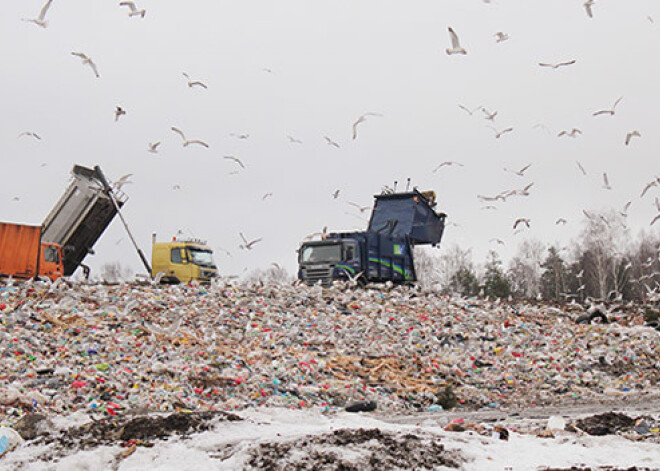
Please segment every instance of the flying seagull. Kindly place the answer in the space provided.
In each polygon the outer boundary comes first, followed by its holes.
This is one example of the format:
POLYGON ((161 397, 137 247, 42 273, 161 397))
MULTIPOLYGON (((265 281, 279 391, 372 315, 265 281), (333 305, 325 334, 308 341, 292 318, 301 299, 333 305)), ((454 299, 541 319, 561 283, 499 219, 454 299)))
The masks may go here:
POLYGON ((230 133, 230 136, 235 137, 238 139, 243 140, 248 139, 250 135, 248 134, 240 134, 230 133))
POLYGON ((340 193, 340 189, 336 189, 332 194, 333 199, 337 199, 340 193))
POLYGON ((494 35, 497 43, 499 43, 505 41, 509 39, 509 35, 503 32, 498 32, 494 35))
POLYGON ((302 144, 302 141, 295 138, 289 135, 287 135, 287 139, 288 138, 290 143, 302 144))
POLYGON ((452 47, 445 50, 448 55, 457 54, 462 54, 464 55, 468 53, 464 48, 460 46, 459 39, 457 35, 453 29, 449 26, 448 31, 450 36, 451 42, 452 47))
POLYGON ((612 188, 609 182, 608 177, 606 172, 604 172, 603 175, 603 188, 609 190, 613 189, 612 188))
POLYGON ((158 153, 157 147, 162 143, 159 141, 158 141, 154 143, 149 143, 149 147, 148 152, 153 153, 158 153))
POLYGON ((34 138, 38 140, 41 140, 41 138, 37 133, 30 131, 24 131, 19 134, 19 138, 23 136, 29 136, 34 138))
POLYGON ((370 209, 372 207, 370 206, 360 206, 359 204, 352 202, 347 203, 355 207, 362 213, 370 209))
POLYGON ((646 184, 640 196, 640 198, 644 196, 648 190, 652 187, 657 186, 660 180, 660 178, 656 177, 656 179, 646 184))
POLYGON ((309 234, 306 237, 305 235, 305 240, 310 240, 317 236, 321 237, 327 234, 327 226, 324 226, 321 232, 316 232, 309 234))
POLYGON ((187 73, 183 72, 182 74, 187 80, 187 84, 189 88, 196 86, 203 87, 201 88, 207 89, 207 85, 200 81, 193 81, 187 73))
POLYGON ((566 219, 562 218, 558 218, 555 222, 556 225, 563 224, 561 225, 565 225, 567 223, 566 219))
POLYGON ((654 217, 650 223, 650 225, 652 225, 659 220, 660 220, 660 213, 658 214, 654 217))
POLYGON ((539 66, 544 67, 548 67, 553 69, 557 69, 560 67, 572 65, 576 63, 576 60, 569 60, 571 61, 567 61, 558 63, 539 63, 539 66))
POLYGON ((587 15, 589 18, 593 18, 593 14, 592 7, 594 4, 595 3, 594 0, 588 0, 582 5, 584 5, 587 15))
POLYGON ((497 238, 493 238, 488 241, 490 242, 495 242, 500 245, 505 245, 505 242, 501 239, 497 238))
POLYGON ((531 163, 524 166, 524 167, 517 171, 509 170, 505 168, 504 169, 504 170, 515 174, 522 177, 524 176, 524 172, 529 169, 529 168, 532 164, 531 163))
POLYGON ((268 198, 273 196, 273 193, 271 192, 269 192, 265 194, 262 197, 262 201, 267 199, 268 198))
POLYGON ((620 96, 614 103, 611 109, 603 110, 599 110, 593 113, 593 116, 595 116, 607 114, 611 116, 615 115, 615 109, 619 102, 622 100, 623 96, 620 96))
POLYGON ((353 123, 352 128, 353 133, 352 136, 354 141, 357 137, 357 127, 358 125, 366 120, 367 116, 377 116, 382 117, 382 114, 369 112, 362 115, 353 123))
POLYGON ((72 52, 71 54, 81 59, 83 65, 89 65, 92 70, 97 78, 101 77, 100 76, 98 72, 96 64, 94 63, 92 59, 87 56, 86 54, 79 52, 72 52))
POLYGON ((224 159, 232 160, 243 168, 245 168, 245 166, 240 159, 239 159, 234 156, 230 155, 226 155, 225 157, 224 155, 224 159))
POLYGON ((557 134, 558 137, 566 136, 574 138, 579 134, 583 134, 581 130, 577 128, 573 128, 569 131, 565 130, 563 130, 557 134))
POLYGON ((262 240, 262 238, 255 239, 251 241, 248 241, 242 233, 239 233, 239 234, 244 243, 245 244, 239 245, 239 249, 251 250, 254 245, 262 240))
POLYGON ((129 7, 130 11, 128 14, 129 17, 139 16, 143 19, 147 11, 144 9, 138 10, 134 2, 130 1, 123 1, 118 4, 121 6, 125 6, 129 7))
POLYGON ((481 105, 477 107, 472 110, 469 109, 465 106, 461 104, 458 104, 458 107, 465 111, 467 113, 471 116, 473 115, 473 113, 481 109, 482 109, 482 107, 481 105))
POLYGON ((328 144, 328 145, 333 146, 337 148, 341 147, 339 145, 339 144, 328 137, 326 136, 324 136, 324 138, 328 144))
MULTIPOLYGON (((622 217, 628 217, 628 210, 632 203, 632 201, 629 201, 624 205, 623 209, 620 213, 622 217)), ((660 210, 660 206, 658 209, 660 210)), ((657 197, 656 200, 657 202, 657 197)))
POLYGON ((625 145, 628 146, 630 143, 633 137, 641 137, 641 135, 638 130, 634 130, 632 131, 627 133, 625 141, 625 145))
POLYGON ((118 189, 119 189, 126 184, 131 184, 130 177, 134 176, 132 175, 134 174, 125 174, 120 177, 117 181, 115 181, 113 185, 118 189))
POLYGON ((482 108, 482 112, 483 111, 485 115, 485 119, 492 121, 494 121, 494 120, 498 113, 498 111, 495 111, 491 113, 485 108, 482 108))
POLYGON ((30 22, 35 24, 43 28, 47 27, 48 23, 45 19, 48 10, 51 5, 53 0, 48 0, 41 10, 37 18, 35 19, 23 19, 23 21, 30 22))
POLYGON ((119 117, 126 114, 126 111, 120 106, 116 106, 115 112, 114 113, 115 117, 115 121, 116 123, 119 119, 119 117))
POLYGON ((440 163, 433 171, 433 173, 435 173, 441 168, 445 166, 449 166, 456 165, 463 167, 464 165, 461 163, 453 161, 447 161, 440 163))
POLYGON ((525 224, 529 229, 530 225, 530 219, 528 218, 519 218, 514 221, 513 229, 515 230, 519 224, 525 224))
POLYGON ((187 140, 184 133, 179 129, 175 127, 171 127, 171 130, 179 135, 180 135, 183 140, 183 147, 187 147, 189 145, 193 144, 197 144, 209 149, 209 145, 203 141, 199 140, 187 140))
POLYGON ((520 190, 514 190, 512 194, 523 196, 529 196, 529 190, 534 184, 533 182, 528 184, 522 189, 520 190))
POLYGON ((587 174, 587 172, 586 171, 579 161, 576 161, 576 163, 578 167, 585 177, 587 174))
POLYGON ((495 138, 499 139, 505 133, 513 131, 513 129, 512 127, 506 128, 500 131, 499 131, 495 128, 492 126, 487 126, 495 132, 495 138))

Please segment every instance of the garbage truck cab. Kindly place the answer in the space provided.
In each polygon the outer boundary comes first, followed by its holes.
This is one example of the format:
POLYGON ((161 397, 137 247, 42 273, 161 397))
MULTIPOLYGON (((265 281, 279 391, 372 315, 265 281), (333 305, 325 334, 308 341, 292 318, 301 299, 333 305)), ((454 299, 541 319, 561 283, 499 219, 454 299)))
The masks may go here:
POLYGON ((177 240, 174 236, 171 242, 155 242, 155 236, 152 248, 152 277, 156 278, 159 273, 163 273, 160 279, 162 283, 187 283, 194 280, 201 282, 208 282, 217 275, 217 267, 214 261, 212 248, 207 245, 205 241, 194 239, 177 240))
MULTIPOLYGON (((351 238, 331 237, 320 241, 307 242, 302 244, 299 251, 299 278, 310 284, 320 283, 327 286, 332 279, 351 278, 362 272, 362 263, 359 243, 357 239, 351 238)), ((331 234, 332 237, 339 234, 331 234)))

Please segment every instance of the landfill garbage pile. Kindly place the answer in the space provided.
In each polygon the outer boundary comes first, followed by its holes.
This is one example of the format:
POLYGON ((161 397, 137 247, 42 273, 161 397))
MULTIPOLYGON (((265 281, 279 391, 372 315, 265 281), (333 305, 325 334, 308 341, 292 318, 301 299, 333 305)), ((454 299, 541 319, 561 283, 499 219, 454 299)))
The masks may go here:
POLYGON ((585 309, 448 297, 411 288, 371 287, 360 291, 341 284, 328 288, 300 286, 235 286, 221 282, 206 286, 162 286, 150 284, 105 285, 0 281, 0 424, 10 425, 26 414, 65 415, 80 411, 107 417, 155 412, 227 411, 258 407, 317 408, 322 412, 348 409, 387 412, 493 408, 509 409, 657 392, 659 332, 644 325, 637 307, 621 311, 613 322, 605 324, 579 324, 574 321, 585 309))

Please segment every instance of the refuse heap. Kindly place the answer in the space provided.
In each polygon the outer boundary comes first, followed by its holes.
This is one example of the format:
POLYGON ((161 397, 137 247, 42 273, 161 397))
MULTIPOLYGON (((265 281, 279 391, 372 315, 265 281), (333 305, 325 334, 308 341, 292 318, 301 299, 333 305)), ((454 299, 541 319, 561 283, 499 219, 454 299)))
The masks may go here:
POLYGON ((170 411, 236 410, 257 406, 312 407, 331 412, 359 400, 376 402, 379 411, 439 410, 443 408, 513 408, 654 392, 660 375, 656 357, 660 347, 660 332, 640 325, 638 307, 622 311, 617 322, 603 325, 578 325, 573 320, 585 310, 519 303, 449 297, 412 288, 377 287, 358 290, 339 284, 329 288, 283 285, 235 286, 221 282, 208 286, 102 285, 10 281, 0 285, 0 423, 10 423, 26 413, 65 414, 80 410, 107 415, 170 411))

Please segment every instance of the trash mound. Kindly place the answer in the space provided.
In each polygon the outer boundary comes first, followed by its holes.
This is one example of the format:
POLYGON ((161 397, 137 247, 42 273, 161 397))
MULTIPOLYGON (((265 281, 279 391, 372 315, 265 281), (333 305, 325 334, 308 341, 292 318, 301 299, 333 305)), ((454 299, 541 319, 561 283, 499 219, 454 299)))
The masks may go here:
POLYGON ((65 416, 79 411, 103 417, 125 416, 132 410, 168 413, 184 411, 239 410, 258 407, 317 408, 324 414, 339 411, 358 403, 381 414, 402 411, 435 412, 448 409, 517 408, 599 401, 613 397, 642 400, 658 390, 660 379, 657 356, 660 351, 660 332, 640 324, 645 321, 636 306, 627 307, 607 324, 575 325, 573 309, 584 313, 584 307, 535 305, 527 302, 451 297, 407 287, 370 287, 357 291, 344 286, 232 285, 220 280, 207 286, 191 285, 170 286, 129 284, 111 285, 0 281, 0 422, 12 426, 25 414, 41 413, 48 417, 65 416))
POLYGON ((342 470, 379 471, 385 469, 413 469, 417 470, 436 469, 441 466, 449 468, 459 468, 464 461, 458 453, 445 450, 444 446, 434 437, 424 437, 411 433, 397 434, 376 429, 361 429, 340 429, 328 434, 307 437, 293 441, 261 443, 252 450, 248 461, 249 469, 274 470, 279 469, 312 470, 342 470))
POLYGON ((35 443, 55 443, 57 448, 72 449, 87 449, 101 445, 111 445, 137 442, 142 445, 147 445, 146 441, 166 438, 173 435, 180 435, 184 436, 209 430, 219 421, 238 421, 242 419, 237 415, 220 411, 204 411, 206 412, 174 413, 165 416, 159 415, 140 416, 132 418, 113 417, 64 430, 57 434, 45 436, 35 441, 35 443))

